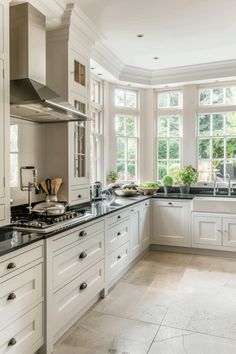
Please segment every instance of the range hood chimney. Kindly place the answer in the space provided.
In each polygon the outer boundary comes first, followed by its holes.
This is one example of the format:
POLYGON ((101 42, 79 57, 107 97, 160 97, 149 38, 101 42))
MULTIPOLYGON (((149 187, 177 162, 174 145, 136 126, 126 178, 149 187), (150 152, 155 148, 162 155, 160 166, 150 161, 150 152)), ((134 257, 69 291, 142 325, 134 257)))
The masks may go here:
POLYGON ((45 16, 36 9, 30 3, 25 3, 16 5, 10 7, 10 99, 10 112, 11 116, 40 123, 52 123, 90 120, 90 117, 82 113, 67 102, 51 89, 46 86, 46 21, 45 16))

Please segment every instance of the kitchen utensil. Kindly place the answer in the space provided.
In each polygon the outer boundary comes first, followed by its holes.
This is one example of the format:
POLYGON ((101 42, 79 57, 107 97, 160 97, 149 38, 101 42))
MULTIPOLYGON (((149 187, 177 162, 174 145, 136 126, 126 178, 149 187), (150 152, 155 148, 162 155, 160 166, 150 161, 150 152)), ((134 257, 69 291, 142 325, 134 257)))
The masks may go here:
POLYGON ((57 194, 60 188, 63 181, 62 178, 55 178, 54 181, 55 179, 55 184, 54 193, 57 194))
POLYGON ((44 203, 39 203, 34 206, 32 210, 32 212, 39 215, 54 216, 59 216, 64 214, 67 209, 68 204, 65 202, 42 202, 44 203))
POLYGON ((51 179, 47 179, 46 182, 47 189, 49 194, 51 194, 51 179))
POLYGON ((114 190, 115 194, 118 196, 122 197, 126 197, 133 196, 137 194, 137 190, 133 189, 134 190, 128 189, 121 189, 123 188, 114 190))
POLYGON ((52 179, 51 180, 51 194, 56 194, 55 191, 56 183, 56 179, 54 178, 52 179))
POLYGON ((49 194, 45 180, 43 180, 40 184, 43 190, 46 194, 49 194))

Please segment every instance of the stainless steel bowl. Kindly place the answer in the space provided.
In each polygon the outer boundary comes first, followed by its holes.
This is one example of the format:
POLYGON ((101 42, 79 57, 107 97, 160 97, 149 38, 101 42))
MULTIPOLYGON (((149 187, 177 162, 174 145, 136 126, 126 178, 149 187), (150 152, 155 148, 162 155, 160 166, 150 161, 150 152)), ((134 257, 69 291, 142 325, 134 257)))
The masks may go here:
POLYGON ((124 197, 129 197, 133 196, 137 194, 137 190, 131 190, 121 189, 118 189, 114 190, 114 191, 117 196, 124 197))

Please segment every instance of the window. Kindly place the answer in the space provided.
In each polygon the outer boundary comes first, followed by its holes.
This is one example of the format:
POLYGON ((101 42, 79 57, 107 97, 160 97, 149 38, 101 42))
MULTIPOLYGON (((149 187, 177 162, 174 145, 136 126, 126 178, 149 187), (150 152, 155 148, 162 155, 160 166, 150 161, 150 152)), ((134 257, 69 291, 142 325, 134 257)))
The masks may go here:
POLYGON ((199 91, 199 105, 205 106, 208 105, 235 105, 236 103, 236 85, 231 87, 207 88, 201 89, 199 91))
POLYGON ((117 167, 118 177, 120 181, 137 181, 138 150, 138 136, 137 117, 133 115, 125 115, 117 114, 115 118, 116 141, 117 145, 116 154, 116 161, 117 167))
POLYGON ((232 180, 236 180, 236 112, 225 112, 221 113, 216 113, 198 114, 198 159, 199 181, 210 181, 214 180, 215 176, 223 177, 228 173, 232 180))
POLYGON ((157 133, 157 178, 161 180, 164 176, 168 174, 172 174, 173 170, 180 168, 180 149, 181 143, 180 139, 181 135, 180 122, 180 115, 172 115, 168 116, 158 116, 157 133))
POLYGON ((86 104, 83 102, 76 100, 74 100, 74 104, 75 108, 79 110, 80 112, 85 114, 86 112, 86 104))
POLYGON ((118 107, 123 107, 131 109, 136 109, 137 107, 137 92, 135 91, 119 89, 116 89, 115 92, 115 106, 118 107))
POLYGON ((93 103, 100 104, 101 99, 100 97, 101 93, 100 86, 100 82, 96 80, 91 79, 93 80, 91 80, 90 89, 90 94, 91 102, 93 103))
POLYGON ((160 180, 166 175, 172 175, 176 169, 179 169, 181 165, 181 157, 182 135, 182 91, 178 90, 173 91, 167 91, 157 92, 157 127, 156 134, 157 140, 156 149, 157 175, 157 179, 160 180))
POLYGON ((173 91, 169 92, 164 92, 158 93, 157 99, 158 105, 158 109, 166 109, 177 108, 181 108, 182 106, 182 96, 180 91, 173 91))
POLYGON ((18 162, 18 156, 19 152, 18 145, 18 125, 16 124, 10 126, 10 187, 18 187, 18 173, 19 169, 18 162))
POLYGON ((91 123, 90 149, 91 173, 91 182, 101 181, 102 177, 102 143, 103 135, 102 112, 100 111, 100 112, 96 110, 92 111, 92 118, 94 119, 91 123))

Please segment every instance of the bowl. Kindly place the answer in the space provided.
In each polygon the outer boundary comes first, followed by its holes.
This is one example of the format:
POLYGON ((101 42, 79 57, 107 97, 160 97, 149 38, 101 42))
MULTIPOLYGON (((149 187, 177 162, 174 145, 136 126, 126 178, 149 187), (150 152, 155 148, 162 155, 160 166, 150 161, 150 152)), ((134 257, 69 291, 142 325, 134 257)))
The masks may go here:
POLYGON ((160 188, 148 188, 138 187, 137 190, 142 194, 147 195, 151 195, 155 193, 160 188))
POLYGON ((137 190, 132 190, 120 189, 116 189, 115 192, 116 195, 120 197, 128 197, 133 196, 137 194, 137 190))

